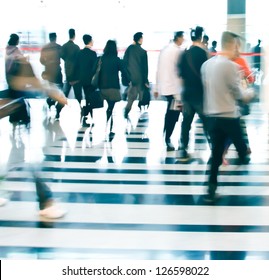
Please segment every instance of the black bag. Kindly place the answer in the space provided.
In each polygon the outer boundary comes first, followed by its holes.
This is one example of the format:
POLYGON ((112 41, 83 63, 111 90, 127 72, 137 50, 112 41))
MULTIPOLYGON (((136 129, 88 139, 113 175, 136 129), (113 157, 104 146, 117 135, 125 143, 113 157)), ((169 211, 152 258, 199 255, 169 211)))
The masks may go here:
POLYGON ((149 107, 150 102, 151 98, 151 95, 150 88, 145 86, 142 97, 142 101, 141 99, 138 103, 138 106, 141 110, 141 106, 145 106, 149 107))
POLYGON ((240 112, 241 115, 244 116, 249 115, 250 113, 250 105, 249 103, 239 102, 240 112))
POLYGON ((176 99, 172 99, 171 102, 169 110, 173 111, 177 111, 182 112, 182 108, 183 106, 182 101, 176 99))
POLYGON ((24 99, 20 99, 20 107, 16 111, 11 114, 10 113, 9 122, 11 123, 26 124, 26 125, 30 123, 30 106, 28 101, 24 99))
POLYGON ((99 90, 95 90, 90 96, 89 101, 90 99, 90 107, 94 109, 99 108, 103 108, 104 106, 104 101, 102 97, 101 92, 99 90))
POLYGON ((97 64, 97 66, 96 70, 93 76, 91 81, 91 85, 95 87, 96 88, 98 88, 99 84, 99 77, 101 68, 101 64, 102 62, 100 57, 97 64))

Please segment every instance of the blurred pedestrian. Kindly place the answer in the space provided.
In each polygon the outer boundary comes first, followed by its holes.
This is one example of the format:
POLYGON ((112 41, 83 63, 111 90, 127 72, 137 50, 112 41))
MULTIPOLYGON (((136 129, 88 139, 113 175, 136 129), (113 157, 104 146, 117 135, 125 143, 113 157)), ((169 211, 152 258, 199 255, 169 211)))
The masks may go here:
MULTIPOLYGON (((61 58, 64 60, 65 78, 63 89, 65 96, 68 97, 70 92, 71 88, 73 88, 75 97, 81 107, 82 95, 82 88, 78 78, 76 66, 77 57, 80 50, 80 47, 74 42, 76 37, 75 31, 76 30, 72 28, 68 31, 69 35, 69 39, 66 43, 62 45, 61 52, 61 58)), ((62 109, 60 108, 57 110, 59 111, 62 109)))
POLYGON ((171 43, 170 43, 162 49, 159 56, 158 63, 156 79, 156 86, 154 94, 156 98, 160 95, 165 96, 167 102, 167 106, 164 123, 164 131, 166 147, 167 151, 171 151, 176 150, 170 139, 180 114, 180 108, 173 108, 173 102, 181 102, 182 81, 178 74, 177 64, 180 56, 183 51, 181 47, 184 40, 184 31, 179 31, 174 33, 174 37, 171 43))
POLYGON ((101 92, 103 99, 107 101, 108 106, 106 111, 106 115, 107 125, 110 119, 109 139, 111 139, 114 137, 113 126, 113 111, 115 104, 121 100, 119 73, 121 72, 121 74, 128 83, 130 83, 130 79, 129 74, 123 60, 118 57, 118 54, 116 41, 112 40, 108 40, 105 46, 103 54, 99 59, 101 59, 101 67, 99 79, 99 88, 101 92))
POLYGON ((94 96, 95 88, 91 83, 94 72, 94 68, 96 64, 97 60, 97 53, 91 49, 93 45, 93 41, 92 36, 88 34, 83 34, 83 41, 85 45, 84 48, 80 50, 77 56, 77 62, 76 69, 79 81, 82 87, 85 96, 86 104, 82 110, 83 126, 88 128, 93 122, 93 107, 90 105, 93 101, 94 96), (89 123, 88 117, 89 113, 91 119, 89 123))
POLYGON ((134 34, 133 39, 134 42, 125 51, 123 59, 126 64, 130 77, 132 85, 124 84, 129 87, 127 93, 127 104, 125 108, 124 115, 125 118, 128 119, 129 111, 130 113, 134 101, 138 98, 141 101, 143 97, 143 92, 145 87, 149 87, 148 74, 148 59, 147 52, 141 46, 143 43, 143 32, 138 32, 134 34))
POLYGON ((201 70, 202 78, 204 89, 204 112, 207 118, 207 126, 210 137, 212 150, 211 155, 208 181, 207 186, 207 195, 205 200, 210 203, 214 203, 216 199, 216 191, 218 184, 217 176, 222 160, 226 139, 230 138, 235 146, 239 156, 239 162, 246 165, 250 160, 247 150, 247 146, 244 139, 240 122, 240 114, 238 108, 238 101, 241 100, 247 103, 253 96, 253 92, 244 90, 241 83, 241 77, 239 71, 238 65, 231 60, 235 57, 237 46, 237 35, 231 32, 226 31, 222 33, 221 44, 222 49, 220 54, 211 58, 202 65, 201 70))
POLYGON ((187 153, 189 141, 189 135, 191 127, 195 114, 197 113, 201 120, 203 124, 204 131, 208 140, 204 114, 203 113, 203 87, 201 78, 200 69, 202 65, 208 58, 208 54, 204 47, 202 43, 203 31, 204 31, 203 27, 198 26, 193 30, 191 32, 191 36, 192 44, 189 49, 183 52, 179 59, 179 74, 183 81, 182 97, 183 107, 182 111, 183 115, 183 120, 181 126, 180 144, 179 159, 181 161, 187 161, 191 158, 188 152, 187 153))
MULTIPOLYGON (((67 100, 63 93, 55 86, 51 84, 42 84, 38 78, 35 75, 31 65, 27 59, 13 46, 14 52, 18 53, 12 57, 9 55, 6 60, 7 81, 14 94, 14 98, 26 98, 30 95, 32 97, 36 96, 37 97, 47 96, 63 105, 67 105, 67 100)), ((36 187, 37 198, 39 203, 39 214, 44 217, 53 219, 60 218, 67 212, 57 206, 54 201, 52 192, 48 186, 39 178, 37 165, 31 167, 31 169, 36 187)), ((7 169, 12 168, 12 160, 19 161, 18 154, 14 154, 8 165, 7 169)), ((19 36, 16 34, 11 34, 11 40, 16 39, 19 43, 19 36)), ((8 200, 4 198, 0 198, 0 205, 4 205, 8 200)), ((13 134, 13 147, 16 148, 14 136, 13 134)), ((24 155, 24 149, 22 149, 22 155, 24 155)), ((24 156, 20 161, 24 162, 24 156)))
MULTIPOLYGON (((49 33, 49 40, 50 42, 42 47, 40 55, 40 61, 42 65, 44 65, 45 69, 42 74, 42 78, 55 85, 61 89, 63 88, 63 79, 61 65, 61 47, 62 46, 57 43, 57 34, 53 32, 54 33, 49 33)), ((56 108, 56 114, 55 118, 59 120, 60 114, 60 110, 61 110, 60 106, 56 108)), ((55 101, 51 99, 47 99, 47 103, 50 109, 51 105, 55 105, 55 101)))

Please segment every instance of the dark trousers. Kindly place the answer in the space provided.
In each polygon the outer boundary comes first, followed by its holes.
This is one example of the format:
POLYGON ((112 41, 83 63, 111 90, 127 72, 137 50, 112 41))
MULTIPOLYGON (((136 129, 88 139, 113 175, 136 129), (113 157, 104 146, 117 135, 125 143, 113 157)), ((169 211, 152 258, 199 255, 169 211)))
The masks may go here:
POLYGON ((132 108, 133 102, 138 98, 139 101, 141 101, 143 97, 143 95, 144 85, 140 84, 140 85, 133 86, 129 86, 127 90, 127 103, 125 109, 125 116, 129 116, 128 115, 132 108))
POLYGON ((71 89, 73 87, 75 97, 80 105, 82 98, 82 87, 80 83, 78 82, 74 84, 71 85, 70 82, 66 81, 65 81, 63 89, 63 91, 66 97, 68 97, 71 89))
POLYGON ((45 208, 46 208, 47 203, 53 198, 52 192, 50 189, 39 177, 35 176, 34 177, 36 189, 37 198, 39 203, 39 209, 42 210, 45 208))
POLYGON ((95 92, 95 87, 94 87, 91 85, 82 85, 83 90, 84 92, 86 103, 83 114, 86 116, 87 116, 89 112, 92 118, 93 116, 93 106, 92 108, 91 103, 93 103, 93 95, 95 92))
POLYGON ((223 154, 225 147, 226 140, 230 138, 235 147, 241 160, 245 159, 247 155, 247 146, 245 142, 242 130, 242 126, 240 124, 240 118, 229 118, 211 117, 206 118, 207 127, 211 142, 211 149, 212 147, 211 157, 210 170, 208 182, 209 184, 209 194, 214 195, 217 185, 217 179, 219 167, 222 163, 223 154))
POLYGON ((183 120, 181 126, 181 131, 180 142, 181 149, 186 149, 188 148, 189 140, 189 134, 195 113, 197 113, 203 124, 203 127, 205 135, 209 143, 210 143, 208 135, 207 127, 205 119, 205 117, 203 114, 203 105, 199 103, 192 103, 185 101, 183 103, 183 111, 182 109, 183 116, 183 120))
POLYGON ((113 110, 116 102, 115 101, 111 101, 107 100, 108 106, 107 111, 106 109, 107 123, 111 117, 110 128, 110 132, 112 131, 113 123, 113 110))
MULTIPOLYGON (((82 87, 80 83, 79 82, 72 85, 67 81, 66 80, 63 86, 63 91, 66 97, 68 98, 71 88, 73 87, 75 97, 80 105, 81 105, 82 95, 82 87)), ((58 103, 56 106, 56 109, 58 113, 58 115, 64 106, 62 104, 58 103)))
POLYGON ((171 104, 174 98, 173 95, 168 95, 170 96, 165 96, 168 103, 167 106, 167 108, 165 116, 164 126, 165 142, 168 143, 170 142, 170 138, 173 132, 175 126, 180 114, 180 111, 178 110, 171 110, 171 104))
MULTIPOLYGON (((57 103, 58 102, 54 100, 49 97, 47 99, 47 103, 49 106, 50 108, 53 105, 55 105, 58 116, 60 112, 63 107, 59 102, 57 103)), ((56 86, 61 90, 63 90, 63 84, 61 83, 57 84, 53 84, 56 86)))

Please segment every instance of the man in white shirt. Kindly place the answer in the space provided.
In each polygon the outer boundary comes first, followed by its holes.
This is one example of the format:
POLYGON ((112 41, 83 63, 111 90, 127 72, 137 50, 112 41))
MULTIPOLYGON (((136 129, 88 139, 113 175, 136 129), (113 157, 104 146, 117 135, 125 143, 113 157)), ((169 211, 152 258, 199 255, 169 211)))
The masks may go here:
POLYGON ((156 79, 156 87, 154 92, 154 96, 157 97, 160 95, 165 96, 167 103, 167 109, 165 117, 164 126, 165 142, 167 147, 167 151, 172 151, 176 149, 172 144, 170 138, 173 132, 175 125, 178 120, 180 112, 179 108, 176 110, 172 110, 171 105, 174 100, 180 100, 181 84, 181 79, 179 78, 177 65, 179 57, 183 50, 181 46, 184 40, 184 31, 175 32, 173 41, 168 45, 162 49, 159 56, 157 72, 156 79))

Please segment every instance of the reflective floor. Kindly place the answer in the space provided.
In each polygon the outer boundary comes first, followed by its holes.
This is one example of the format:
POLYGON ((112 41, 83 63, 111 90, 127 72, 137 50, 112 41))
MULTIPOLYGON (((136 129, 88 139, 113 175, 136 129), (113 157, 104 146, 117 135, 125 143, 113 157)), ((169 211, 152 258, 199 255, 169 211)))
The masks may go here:
MULTIPOLYGON (((191 133, 190 153, 193 159, 188 163, 180 163, 177 159, 178 151, 167 152, 162 133, 166 102, 153 100, 147 111, 139 112, 136 102, 130 114, 130 122, 123 119, 124 100, 116 104, 114 115, 114 138, 109 140, 105 117, 105 108, 94 110, 94 126, 89 128, 81 128, 78 104, 73 99, 69 107, 65 107, 60 116, 60 121, 56 121, 54 107, 49 112, 43 100, 30 100, 32 121, 30 129, 20 126, 12 127, 7 118, 0 120, 0 150, 1 172, 7 176, 0 186, 1 196, 7 196, 11 199, 6 205, 0 208, 0 258, 5 259, 185 259, 193 260, 214 259, 269 259, 269 172, 268 149, 268 114, 263 111, 259 103, 252 104, 252 114, 246 117, 247 126, 252 152, 250 165, 235 165, 237 156, 233 146, 230 149, 227 158, 230 164, 221 167, 219 192, 222 197, 215 206, 206 205, 203 201, 207 176, 207 163, 210 153, 208 145, 203 134, 199 119, 195 119, 191 133), (53 221, 39 217, 34 184, 31 172, 33 167, 40 168, 40 176, 52 189, 57 200, 68 212, 64 218, 53 221)), ((177 148, 180 131, 181 115, 171 140, 177 148)))

